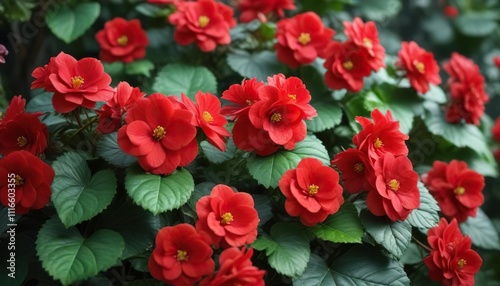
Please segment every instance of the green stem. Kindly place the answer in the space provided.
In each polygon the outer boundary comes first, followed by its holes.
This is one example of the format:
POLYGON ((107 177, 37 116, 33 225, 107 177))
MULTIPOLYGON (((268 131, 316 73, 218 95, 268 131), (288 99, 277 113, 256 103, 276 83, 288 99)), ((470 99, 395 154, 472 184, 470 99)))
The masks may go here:
POLYGON ((79 127, 81 128, 83 125, 78 111, 76 109, 75 111, 74 109, 73 114, 77 122, 79 127))
POLYGON ((92 124, 98 120, 98 117, 95 117, 93 118, 84 125, 81 125, 81 123, 79 120, 79 124, 80 128, 72 135, 71 136, 70 138, 72 138, 78 134, 92 124))
POLYGON ((412 237, 413 241, 417 243, 420 246, 429 252, 430 252, 432 251, 433 250, 421 242, 416 238, 413 235, 412 237))

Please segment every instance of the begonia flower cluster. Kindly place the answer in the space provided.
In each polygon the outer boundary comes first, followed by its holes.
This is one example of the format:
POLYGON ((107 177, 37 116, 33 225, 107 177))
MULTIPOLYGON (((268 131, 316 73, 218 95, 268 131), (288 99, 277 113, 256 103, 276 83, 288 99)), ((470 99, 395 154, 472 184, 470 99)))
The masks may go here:
POLYGON ((272 154, 282 147, 288 150, 294 149, 295 145, 306 137, 307 131, 305 120, 310 119, 317 115, 315 109, 310 105, 311 95, 301 80, 295 76, 287 78, 281 74, 268 78, 267 85, 254 79, 245 80, 240 84, 234 84, 228 90, 224 92, 222 98, 231 103, 222 109, 222 113, 228 117, 236 120, 232 131, 235 145, 242 150, 252 152, 262 156, 272 154))
POLYGON ((362 130, 352 138, 352 142, 357 147, 347 149, 334 157, 331 164, 338 168, 342 174, 343 185, 345 190, 351 193, 368 192, 367 201, 367 207, 375 216, 387 216, 391 221, 405 220, 412 211, 420 205, 420 195, 418 187, 418 175, 413 169, 412 163, 408 158, 408 148, 404 142, 410 138, 399 130, 399 122, 394 120, 389 110, 385 115, 376 108, 371 114, 372 119, 357 116, 356 121, 362 126, 362 130))

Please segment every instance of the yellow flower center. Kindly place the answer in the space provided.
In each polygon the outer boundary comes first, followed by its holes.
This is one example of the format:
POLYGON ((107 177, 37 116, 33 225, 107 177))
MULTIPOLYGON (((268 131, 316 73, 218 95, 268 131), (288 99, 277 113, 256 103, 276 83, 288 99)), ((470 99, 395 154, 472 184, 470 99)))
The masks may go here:
POLYGON ((465 259, 459 259, 457 262, 458 266, 458 270, 461 270, 467 263, 465 259))
POLYGON ((117 41, 118 45, 123 46, 127 45, 128 41, 128 37, 125 35, 123 35, 117 39, 117 41))
POLYGON ((391 179, 388 183, 389 184, 387 184, 390 189, 394 191, 398 191, 400 187, 400 182, 395 179, 391 179))
POLYGON ((274 113, 273 115, 272 113, 270 120, 275 123, 279 122, 279 120, 280 122, 282 117, 280 113, 274 113))
POLYGON ((299 37, 298 38, 298 42, 303 45, 304 45, 308 44, 311 40, 310 34, 308 33, 301 33, 299 37))
POLYGON ((28 143, 28 141, 26 137, 22 136, 18 137, 17 140, 18 146, 22 148, 23 147, 27 145, 28 143))
POLYGON ((416 69, 417 69, 419 73, 424 74, 425 72, 425 65, 421 62, 415 62, 414 65, 416 69))
POLYGON ((373 44, 371 40, 367 38, 363 38, 363 43, 366 48, 371 49, 373 48, 373 44))
POLYGON ((352 70, 354 66, 352 61, 348 60, 349 61, 345 61, 342 65, 344 68, 344 69, 348 70, 352 70))
POLYGON ((312 184, 310 185, 309 185, 307 190, 309 195, 312 196, 316 195, 317 194, 319 190, 319 186, 315 185, 316 184, 312 184))
POLYGON ((221 224, 225 225, 229 224, 233 221, 233 217, 231 213, 229 212, 224 213, 221 217, 221 224))
POLYGON ((354 164, 354 170, 356 173, 360 173, 363 172, 364 168, 364 165, 363 164, 359 162, 359 163, 354 164))
POLYGON ((296 95, 294 94, 288 94, 288 97, 292 99, 292 100, 296 102, 296 95))
POLYGON ((165 137, 165 129, 161 126, 157 126, 153 131, 153 138, 158 141, 159 141, 165 137))
POLYGON ((186 251, 182 250, 177 250, 177 254, 176 257, 177 261, 186 261, 188 259, 188 255, 186 251))
POLYGON ((462 187, 459 187, 455 188, 454 192, 455 194, 460 196, 464 194, 466 190, 464 190, 466 189, 462 187))
POLYGON ((81 85, 84 84, 84 78, 78 75, 79 76, 75 76, 71 78, 73 88, 76 89, 80 89, 81 85))
POLYGON ((203 15, 201 16, 200 16, 198 20, 199 24, 199 25, 201 28, 205 28, 209 23, 210 22, 210 18, 204 15, 203 15))
POLYGON ((380 148, 384 146, 383 142, 380 140, 381 139, 377 137, 374 142, 374 147, 376 148, 380 148))
POLYGON ((15 177, 15 185, 17 186, 21 186, 23 185, 25 181, 21 176, 17 175, 15 177))
POLYGON ((248 106, 252 105, 252 101, 247 99, 246 101, 245 101, 248 106))
POLYGON ((211 122, 213 121, 213 117, 212 116, 208 111, 204 111, 202 114, 202 119, 207 122, 211 122))

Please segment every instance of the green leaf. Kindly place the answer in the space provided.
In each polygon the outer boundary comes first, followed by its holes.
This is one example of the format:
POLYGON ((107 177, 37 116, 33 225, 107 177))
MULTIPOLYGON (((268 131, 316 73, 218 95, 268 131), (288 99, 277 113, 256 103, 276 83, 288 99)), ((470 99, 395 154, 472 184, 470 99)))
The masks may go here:
POLYGON ((486 214, 479 208, 477 211, 476 217, 470 217, 464 222, 460 224, 460 228, 464 234, 470 236, 474 245, 485 249, 494 250, 500 250, 500 241, 498 233, 493 224, 486 214))
POLYGON ((144 210, 138 206, 134 204, 129 200, 122 204, 117 204, 113 205, 107 210, 97 217, 94 226, 95 229, 107 229, 115 231, 123 237, 125 242, 125 247, 122 255, 122 259, 126 259, 144 252, 148 247, 152 247, 155 238, 158 231, 162 225, 159 216, 154 216, 149 212, 144 210))
POLYGON ((320 223, 313 227, 309 228, 309 232, 320 239, 336 243, 361 243, 361 239, 364 233, 363 228, 359 219, 357 211, 353 204, 347 202, 343 204, 338 212, 328 217, 324 222, 320 223))
POLYGON ((52 166, 55 172, 55 177, 52 186, 52 201, 57 211, 58 215, 65 226, 69 227, 81 222, 92 218, 104 210, 111 202, 116 192, 117 182, 113 171, 109 170, 101 170, 91 177, 91 172, 84 158, 80 155, 76 153, 67 153, 57 158, 52 166))
POLYGON ((410 281, 407 276, 401 264, 385 256, 373 247, 365 245, 360 245, 352 247, 339 257, 329 266, 326 263, 321 257, 313 254, 303 275, 293 280, 293 286, 307 286, 311 285, 320 286, 342 286, 346 285, 367 286, 405 286, 410 285, 410 281))
POLYGON ((400 263, 405 264, 416 264, 422 262, 424 257, 428 254, 419 246, 415 243, 411 242, 410 243, 407 248, 400 260, 400 263))
POLYGON ((127 154, 120 148, 117 142, 117 131, 112 133, 103 135, 101 139, 97 144, 97 154, 109 163, 117 167, 123 168, 128 167, 137 162, 137 158, 127 154))
POLYGON ((45 91, 37 94, 33 93, 33 96, 31 100, 29 100, 26 106, 26 111, 31 112, 39 112, 46 113, 40 117, 41 121, 46 125, 50 134, 55 133, 56 130, 68 123, 66 119, 62 116, 55 113, 52 102, 53 93, 45 91))
MULTIPOLYGON (((2 15, 11 21, 20 21, 22 22, 30 20, 32 15, 32 9, 37 6, 34 0, 26 0, 22 1, 14 0, 2 0, 0 6, 0 11, 3 7, 2 15)), ((31 30, 27 30, 31 35, 32 28, 28 28, 31 30)))
MULTIPOLYGON (((312 285, 319 286, 332 286, 336 285, 332 275, 331 269, 327 265, 324 259, 317 255, 313 253, 310 257, 309 261, 306 268, 304 272, 300 277, 293 279, 293 286, 308 286, 312 285)), ((357 283, 352 285, 358 285, 357 283)))
POLYGON ((167 8, 163 8, 160 6, 147 3, 142 3, 136 6, 135 5, 135 10, 140 13, 146 16, 151 17, 166 17, 171 11, 171 9, 167 8))
POLYGON ((196 185, 192 194, 188 201, 188 205, 194 212, 195 217, 196 215, 196 205, 199 200, 200 199, 204 196, 209 196, 212 190, 216 185, 215 183, 207 181, 196 185))
POLYGON ((411 240, 411 225, 405 221, 399 221, 393 222, 385 217, 377 217, 366 211, 362 211, 360 217, 361 221, 367 232, 374 240, 397 259, 399 260, 403 255, 411 240))
POLYGON ((278 273, 292 277, 300 275, 303 273, 309 260, 310 255, 309 238, 301 225, 294 223, 279 222, 271 226, 270 237, 260 237, 254 242, 253 246, 258 250, 266 250, 266 254, 268 257, 268 261, 271 267, 275 269, 278 273))
POLYGON ((253 156, 247 159, 247 167, 251 175, 262 185, 267 188, 272 187, 274 188, 278 186, 278 182, 286 171, 294 168, 297 166, 301 159, 309 157, 312 158, 317 158, 325 164, 330 164, 330 159, 328 153, 320 140, 313 136, 308 136, 301 142, 297 143, 295 149, 288 151, 281 149, 272 155, 266 156, 253 156))
POLYGON ((167 176, 156 175, 147 173, 140 168, 136 166, 128 169, 125 181, 125 187, 127 192, 136 204, 156 215, 163 212, 179 208, 188 201, 194 189, 194 180, 190 173, 185 169, 176 170, 175 172, 167 176))
POLYGON ((476 37, 482 37, 486 36, 490 34, 497 29, 498 25, 497 26, 496 20, 498 20, 498 17, 495 12, 491 11, 485 11, 481 12, 470 12, 461 14, 456 18, 454 22, 458 30, 462 33, 467 36, 476 37))
POLYGON ((75 5, 70 5, 66 4, 57 6, 57 8, 51 9, 48 11, 45 18, 48 26, 55 35, 66 43, 70 43, 82 36, 87 29, 96 21, 100 13, 100 4, 97 2, 80 2, 75 5))
POLYGON ((200 66, 192 66, 180 64, 169 64, 162 68, 155 79, 153 86, 153 90, 167 95, 175 95, 179 96, 183 93, 192 99, 194 99, 194 95, 199 91, 214 93, 214 95, 217 91, 217 82, 215 76, 207 68, 200 66))
POLYGON ((125 67, 125 64, 122 62, 118 62, 108 63, 104 62, 102 63, 105 71, 107 73, 111 76, 114 77, 121 75, 124 71, 125 67))
POLYGON ((321 101, 328 98, 328 94, 329 90, 325 83, 324 78, 324 74, 326 73, 326 69, 323 67, 324 59, 317 58, 312 64, 308 65, 303 65, 299 67, 299 76, 310 92, 312 99, 312 103, 314 106, 314 101, 321 101))
POLYGON ((438 104, 426 104, 426 108, 427 110, 425 114, 424 121, 429 131, 433 134, 443 137, 444 139, 458 147, 468 147, 480 154, 491 154, 490 150, 486 143, 486 139, 477 126, 469 124, 465 124, 461 123, 457 124, 449 124, 444 117, 444 113, 439 108, 438 104))
POLYGON ((441 87, 431 84, 429 86, 429 91, 423 95, 425 99, 425 100, 432 101, 443 104, 447 102, 447 97, 445 93, 441 87))
POLYGON ((104 229, 99 230, 88 237, 83 237, 75 227, 66 229, 57 217, 53 217, 43 225, 38 234, 36 245, 37 254, 41 260, 43 268, 54 278, 61 281, 62 285, 68 285, 94 276, 100 272, 106 270, 116 264, 122 253, 125 244, 121 235, 113 231, 104 229))
POLYGON ((425 231, 437 225, 439 221, 439 207, 436 201, 432 196, 424 185, 419 181, 418 186, 420 193, 420 206, 412 211, 406 220, 411 225, 425 231))
POLYGON ((209 162, 219 164, 217 163, 222 163, 233 158, 236 151, 236 147, 232 139, 229 139, 226 146, 227 147, 225 152, 223 152, 211 144, 207 141, 202 141, 200 144, 201 149, 202 147, 203 153, 207 158, 209 162))
POLYGON ((398 14, 402 7, 400 0, 369 0, 367 1, 362 1, 361 6, 360 4, 361 13, 369 19, 380 22, 385 20, 398 14))
POLYGON ((325 130, 333 128, 341 122, 342 118, 342 109, 336 104, 332 102, 328 103, 324 102, 313 102, 312 105, 317 111, 318 115, 311 120, 306 120, 307 129, 313 132, 321 132, 325 130))
POLYGON ((125 65, 125 73, 131 75, 143 75, 147 77, 151 77, 151 70, 153 70, 155 66, 154 67, 154 63, 148 60, 139 60, 141 61, 136 61, 126 64, 125 65))
POLYGON ((356 131, 354 132, 358 132, 362 129, 361 128, 360 124, 355 120, 355 117, 358 116, 370 117, 370 111, 372 110, 367 110, 366 106, 365 108, 364 98, 361 93, 356 95, 351 97, 346 103, 344 111, 348 119, 349 124, 352 130, 356 131))
POLYGON ((255 209, 257 210, 259 219, 259 226, 261 226, 271 219, 273 217, 272 210, 272 204, 270 199, 269 196, 265 195, 260 195, 256 194, 258 195, 252 195, 253 199, 254 199, 255 209))
POLYGON ((33 95, 32 99, 29 100, 26 105, 26 111, 29 112, 43 112, 41 113, 50 112, 54 112, 55 110, 53 106, 52 101, 53 93, 44 91, 43 92, 36 94, 31 94, 33 95))
POLYGON ((394 119, 400 121, 400 128, 403 133, 408 134, 412 127, 414 118, 414 115, 418 115, 423 112, 422 105, 423 100, 419 98, 414 90, 397 88, 388 84, 384 84, 374 89, 376 92, 368 92, 365 98, 364 105, 366 109, 371 110, 377 108, 384 113, 388 110, 392 112, 394 119))
POLYGON ((228 64, 232 69, 243 77, 250 78, 256 77, 259 80, 263 81, 267 79, 267 77, 283 72, 285 70, 284 65, 278 62, 275 52, 267 51, 256 52, 251 54, 243 50, 237 50, 228 54, 227 61, 228 64))

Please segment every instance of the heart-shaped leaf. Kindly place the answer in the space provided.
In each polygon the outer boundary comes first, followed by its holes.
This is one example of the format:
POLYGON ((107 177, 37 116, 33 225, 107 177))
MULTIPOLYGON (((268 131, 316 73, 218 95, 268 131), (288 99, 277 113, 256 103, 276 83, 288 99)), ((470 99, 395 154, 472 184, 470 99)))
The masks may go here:
POLYGON ((121 235, 111 230, 103 229, 97 231, 88 237, 83 237, 77 229, 73 227, 66 229, 58 217, 54 217, 43 225, 39 232, 36 244, 37 253, 42 263, 43 268, 54 278, 61 281, 62 285, 68 285, 94 276, 100 272, 106 270, 116 264, 121 255, 125 245, 124 241, 121 235))

